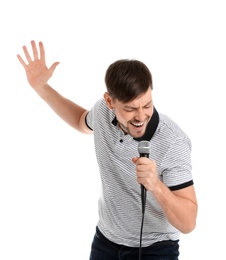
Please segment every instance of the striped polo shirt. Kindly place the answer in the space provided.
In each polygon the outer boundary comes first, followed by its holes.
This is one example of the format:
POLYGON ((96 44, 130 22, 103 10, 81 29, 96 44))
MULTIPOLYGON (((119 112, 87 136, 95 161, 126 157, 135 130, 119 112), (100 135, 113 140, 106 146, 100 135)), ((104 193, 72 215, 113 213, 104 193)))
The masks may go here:
MULTIPOLYGON (((139 157, 138 148, 138 142, 142 140, 150 140, 150 158, 156 162, 159 177, 164 184, 172 190, 176 190, 187 187, 193 184, 191 169, 191 143, 189 137, 182 131, 178 125, 165 115, 158 113, 155 108, 151 119, 148 124, 145 134, 142 138, 134 138, 128 134, 126 136, 118 126, 114 113, 107 106, 104 99, 99 99, 86 116, 86 122, 88 127, 93 130, 95 149, 102 185, 102 190, 98 204, 99 208, 99 214, 98 227, 105 237, 115 243, 133 247, 139 247, 140 241, 140 230, 142 218, 141 191, 140 185, 137 181, 135 166, 131 159, 134 157, 139 157)), ((180 232, 168 222, 160 206, 150 192, 147 192, 147 196, 142 239, 142 246, 148 246, 158 241, 167 240, 179 240, 180 232)))

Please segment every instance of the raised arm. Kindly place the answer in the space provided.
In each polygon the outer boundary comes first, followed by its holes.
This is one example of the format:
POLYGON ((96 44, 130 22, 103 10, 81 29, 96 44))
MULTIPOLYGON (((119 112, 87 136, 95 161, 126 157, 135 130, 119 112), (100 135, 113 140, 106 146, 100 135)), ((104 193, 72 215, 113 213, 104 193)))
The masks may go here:
POLYGON ((39 42, 39 53, 35 41, 31 41, 32 50, 33 54, 33 60, 29 53, 26 46, 23 46, 23 50, 27 60, 27 64, 19 54, 17 56, 20 62, 24 68, 26 73, 27 79, 32 88, 36 91, 39 96, 49 105, 58 116, 71 126, 77 130, 83 133, 93 133, 87 126, 85 122, 85 117, 88 111, 70 100, 64 97, 48 85, 48 81, 51 77, 59 62, 53 63, 51 67, 47 68, 46 64, 44 47, 42 42, 39 42))

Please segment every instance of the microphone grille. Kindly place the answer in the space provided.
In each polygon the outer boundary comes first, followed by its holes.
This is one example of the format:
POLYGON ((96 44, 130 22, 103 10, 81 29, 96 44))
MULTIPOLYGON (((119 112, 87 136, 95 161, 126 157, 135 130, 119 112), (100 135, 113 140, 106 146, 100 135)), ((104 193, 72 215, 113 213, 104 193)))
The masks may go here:
POLYGON ((150 146, 150 141, 147 141, 143 140, 145 141, 140 141, 138 145, 138 150, 139 154, 149 154, 150 146))

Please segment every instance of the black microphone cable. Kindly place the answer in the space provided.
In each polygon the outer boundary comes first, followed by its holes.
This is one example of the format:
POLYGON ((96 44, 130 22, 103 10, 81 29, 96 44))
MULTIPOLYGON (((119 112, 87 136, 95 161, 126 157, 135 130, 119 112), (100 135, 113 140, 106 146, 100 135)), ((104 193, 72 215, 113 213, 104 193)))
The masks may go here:
POLYGON ((142 236, 143 230, 144 218, 145 212, 146 200, 147 192, 144 186, 142 184, 141 187, 141 194, 142 210, 142 219, 141 223, 140 236, 140 240, 139 255, 139 260, 141 260, 142 256, 142 236))

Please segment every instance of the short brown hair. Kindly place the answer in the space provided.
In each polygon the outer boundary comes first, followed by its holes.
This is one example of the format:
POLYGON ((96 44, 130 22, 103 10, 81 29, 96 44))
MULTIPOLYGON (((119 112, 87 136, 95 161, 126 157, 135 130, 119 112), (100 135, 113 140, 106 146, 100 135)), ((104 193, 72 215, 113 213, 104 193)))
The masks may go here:
POLYGON ((113 99, 117 99, 124 103, 129 102, 148 90, 149 86, 153 90, 152 81, 152 76, 150 71, 146 65, 140 61, 136 60, 121 59, 116 61, 109 66, 106 72, 105 78, 105 82, 107 90, 109 94, 113 99))

